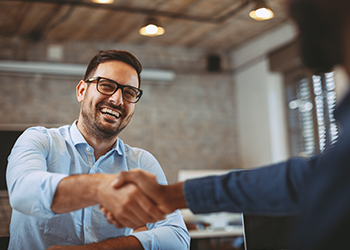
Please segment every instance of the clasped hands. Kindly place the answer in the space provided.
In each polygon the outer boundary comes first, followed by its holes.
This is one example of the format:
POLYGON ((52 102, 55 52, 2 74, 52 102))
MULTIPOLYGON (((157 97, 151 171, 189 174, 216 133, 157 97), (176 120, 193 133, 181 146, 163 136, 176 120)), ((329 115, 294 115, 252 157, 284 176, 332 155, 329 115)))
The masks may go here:
POLYGON ((150 222, 155 222, 159 220, 165 219, 166 214, 173 212, 177 208, 172 201, 172 188, 169 186, 159 184, 155 176, 142 170, 137 169, 126 172, 120 172, 115 180, 110 185, 116 190, 120 189, 118 201, 107 199, 107 201, 100 205, 100 210, 102 211, 108 222, 114 225, 118 228, 124 227, 137 228, 150 222))

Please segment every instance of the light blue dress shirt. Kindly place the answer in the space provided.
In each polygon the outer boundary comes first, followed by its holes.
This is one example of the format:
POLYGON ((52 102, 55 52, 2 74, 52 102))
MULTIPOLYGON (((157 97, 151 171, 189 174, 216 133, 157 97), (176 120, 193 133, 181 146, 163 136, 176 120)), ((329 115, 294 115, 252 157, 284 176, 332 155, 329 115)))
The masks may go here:
POLYGON ((163 220, 156 223, 147 224, 148 231, 133 233, 131 228, 123 228, 119 229, 108 223, 99 209, 99 205, 92 206, 65 214, 54 214, 50 208, 58 183, 66 176, 77 174, 113 173, 139 168, 156 175, 160 184, 167 184, 165 176, 157 160, 148 151, 128 146, 119 137, 113 148, 105 155, 95 161, 93 148, 87 144, 74 122, 71 126, 67 125, 57 128, 48 129, 43 127, 34 127, 26 130, 17 141, 8 159, 7 180, 10 202, 13 209, 10 228, 10 240, 9 249, 46 249, 53 245, 82 245, 101 241, 111 237, 134 235, 141 243, 144 249, 189 249, 190 238, 180 212, 176 211, 163 220))

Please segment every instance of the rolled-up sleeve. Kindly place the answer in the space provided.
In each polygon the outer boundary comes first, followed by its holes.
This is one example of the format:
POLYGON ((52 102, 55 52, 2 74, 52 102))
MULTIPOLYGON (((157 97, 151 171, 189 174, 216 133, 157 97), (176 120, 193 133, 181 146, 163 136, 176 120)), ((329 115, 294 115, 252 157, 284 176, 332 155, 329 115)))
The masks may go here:
POLYGON ((168 215, 167 215, 166 219, 153 224, 147 224, 148 231, 144 231, 138 232, 133 234, 141 243, 144 249, 151 250, 161 249, 174 250, 185 249, 189 249, 190 245, 190 236, 187 229, 181 214, 178 210, 168 215))
POLYGON ((8 163, 6 176, 9 195, 12 208, 20 212, 28 215, 32 215, 40 217, 51 217, 55 215, 51 209, 51 205, 58 183, 68 175, 47 172, 47 160, 50 145, 48 137, 44 130, 37 129, 28 129, 19 137, 14 146, 8 159, 8 163))

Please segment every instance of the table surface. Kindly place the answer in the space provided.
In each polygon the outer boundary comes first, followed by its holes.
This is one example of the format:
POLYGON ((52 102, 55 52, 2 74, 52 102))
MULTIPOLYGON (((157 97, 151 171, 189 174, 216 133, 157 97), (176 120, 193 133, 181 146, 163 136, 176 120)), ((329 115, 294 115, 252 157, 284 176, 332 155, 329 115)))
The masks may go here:
POLYGON ((218 229, 210 230, 206 229, 202 230, 189 230, 189 233, 192 239, 207 238, 213 238, 228 237, 243 236, 243 227, 241 226, 233 226, 228 229, 229 230, 222 229, 218 229))

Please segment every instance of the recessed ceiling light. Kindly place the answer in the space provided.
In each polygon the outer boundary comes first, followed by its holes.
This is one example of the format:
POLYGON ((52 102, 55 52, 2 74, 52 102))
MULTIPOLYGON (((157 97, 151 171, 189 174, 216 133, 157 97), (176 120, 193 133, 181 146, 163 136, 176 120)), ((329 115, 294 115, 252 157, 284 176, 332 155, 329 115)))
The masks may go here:
POLYGON ((110 4, 114 2, 114 0, 92 0, 92 2, 104 4, 110 4))
POLYGON ((255 20, 259 21, 268 20, 274 17, 274 15, 273 11, 269 8, 267 6, 265 2, 265 0, 258 0, 255 7, 249 14, 250 17, 255 20))
POLYGON ((144 36, 151 36, 149 37, 163 35, 165 31, 163 27, 159 25, 159 23, 154 19, 156 18, 149 18, 145 26, 142 27, 139 31, 140 34, 144 36))

